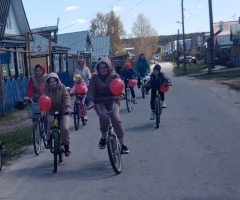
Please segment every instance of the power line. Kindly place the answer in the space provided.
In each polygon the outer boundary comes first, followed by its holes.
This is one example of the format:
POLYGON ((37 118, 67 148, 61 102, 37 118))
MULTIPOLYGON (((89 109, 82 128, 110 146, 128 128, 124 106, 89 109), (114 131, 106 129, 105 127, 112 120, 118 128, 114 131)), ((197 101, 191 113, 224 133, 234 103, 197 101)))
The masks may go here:
POLYGON ((186 9, 183 9, 186 11, 190 14, 204 21, 206 21, 206 19, 204 19, 192 13, 186 9))
MULTIPOLYGON (((99 12, 100 12, 106 9, 107 8, 108 8, 117 3, 121 1, 122 0, 119 0, 106 7, 91 15, 83 19, 84 20, 85 20, 93 16, 99 12)), ((74 23, 59 30, 60 31, 61 31, 76 24, 79 22, 76 22, 74 23)))
POLYGON ((201 0, 198 0, 196 5, 193 11, 193 13, 196 9, 200 1, 201 0))
POLYGON ((140 4, 145 0, 142 0, 132 8, 125 13, 121 16, 118 18, 121 18, 125 16, 126 15, 140 4))

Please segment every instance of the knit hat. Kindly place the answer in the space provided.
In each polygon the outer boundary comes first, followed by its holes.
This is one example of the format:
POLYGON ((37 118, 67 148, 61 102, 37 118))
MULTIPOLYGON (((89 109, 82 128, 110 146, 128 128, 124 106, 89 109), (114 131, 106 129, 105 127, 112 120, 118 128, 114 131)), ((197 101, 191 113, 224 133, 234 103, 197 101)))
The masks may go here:
POLYGON ((153 69, 154 69, 160 72, 161 70, 161 66, 158 64, 156 64, 153 69))

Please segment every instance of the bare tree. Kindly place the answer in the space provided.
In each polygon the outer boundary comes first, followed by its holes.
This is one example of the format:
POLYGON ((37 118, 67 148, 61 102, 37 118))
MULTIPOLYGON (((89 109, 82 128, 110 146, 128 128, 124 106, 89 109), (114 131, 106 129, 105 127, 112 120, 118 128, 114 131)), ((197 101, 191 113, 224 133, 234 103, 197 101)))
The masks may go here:
POLYGON ((138 14, 137 19, 134 23, 132 28, 132 32, 135 39, 133 39, 135 48, 134 50, 136 54, 144 53, 147 58, 150 58, 152 54, 156 52, 158 47, 158 43, 159 37, 158 39, 157 31, 154 29, 152 27, 148 18, 147 18, 142 14, 138 14))

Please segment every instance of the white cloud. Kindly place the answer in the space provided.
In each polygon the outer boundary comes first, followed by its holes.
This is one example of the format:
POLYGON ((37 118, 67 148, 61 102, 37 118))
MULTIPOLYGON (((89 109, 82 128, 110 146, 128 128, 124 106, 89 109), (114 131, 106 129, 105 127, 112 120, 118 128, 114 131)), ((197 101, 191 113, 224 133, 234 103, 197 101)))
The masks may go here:
POLYGON ((75 10, 79 8, 79 6, 69 6, 68 7, 67 6, 65 10, 67 11, 70 11, 75 10))
POLYGON ((75 21, 70 22, 72 23, 71 24, 81 23, 85 23, 86 21, 87 20, 79 19, 75 21))
POLYGON ((197 8, 202 8, 202 5, 197 5, 197 8))
POLYGON ((113 7, 113 11, 118 11, 122 9, 122 7, 118 6, 120 7, 115 6, 117 7, 113 7))

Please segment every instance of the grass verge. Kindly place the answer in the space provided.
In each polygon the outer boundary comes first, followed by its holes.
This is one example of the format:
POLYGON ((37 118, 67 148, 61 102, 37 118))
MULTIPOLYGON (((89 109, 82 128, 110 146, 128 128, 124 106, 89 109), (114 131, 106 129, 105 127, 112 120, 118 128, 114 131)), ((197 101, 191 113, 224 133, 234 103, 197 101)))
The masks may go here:
POLYGON ((4 146, 3 157, 3 162, 5 165, 7 161, 14 156, 22 152, 23 148, 31 144, 32 144, 31 126, 23 129, 9 132, 8 133, 0 134, 0 140, 2 143, 3 148, 4 146))
POLYGON ((226 85, 231 89, 238 91, 240 91, 240 86, 239 82, 240 76, 240 70, 232 70, 232 71, 214 72, 210 74, 207 74, 195 76, 195 78, 207 80, 213 80, 213 79, 224 85, 226 85))
POLYGON ((207 67, 205 66, 207 65, 196 65, 194 64, 189 66, 187 63, 186 68, 186 73, 183 73, 183 66, 178 67, 174 66, 173 71, 175 75, 175 76, 179 77, 177 76, 182 76, 191 74, 195 74, 200 72, 207 67))

